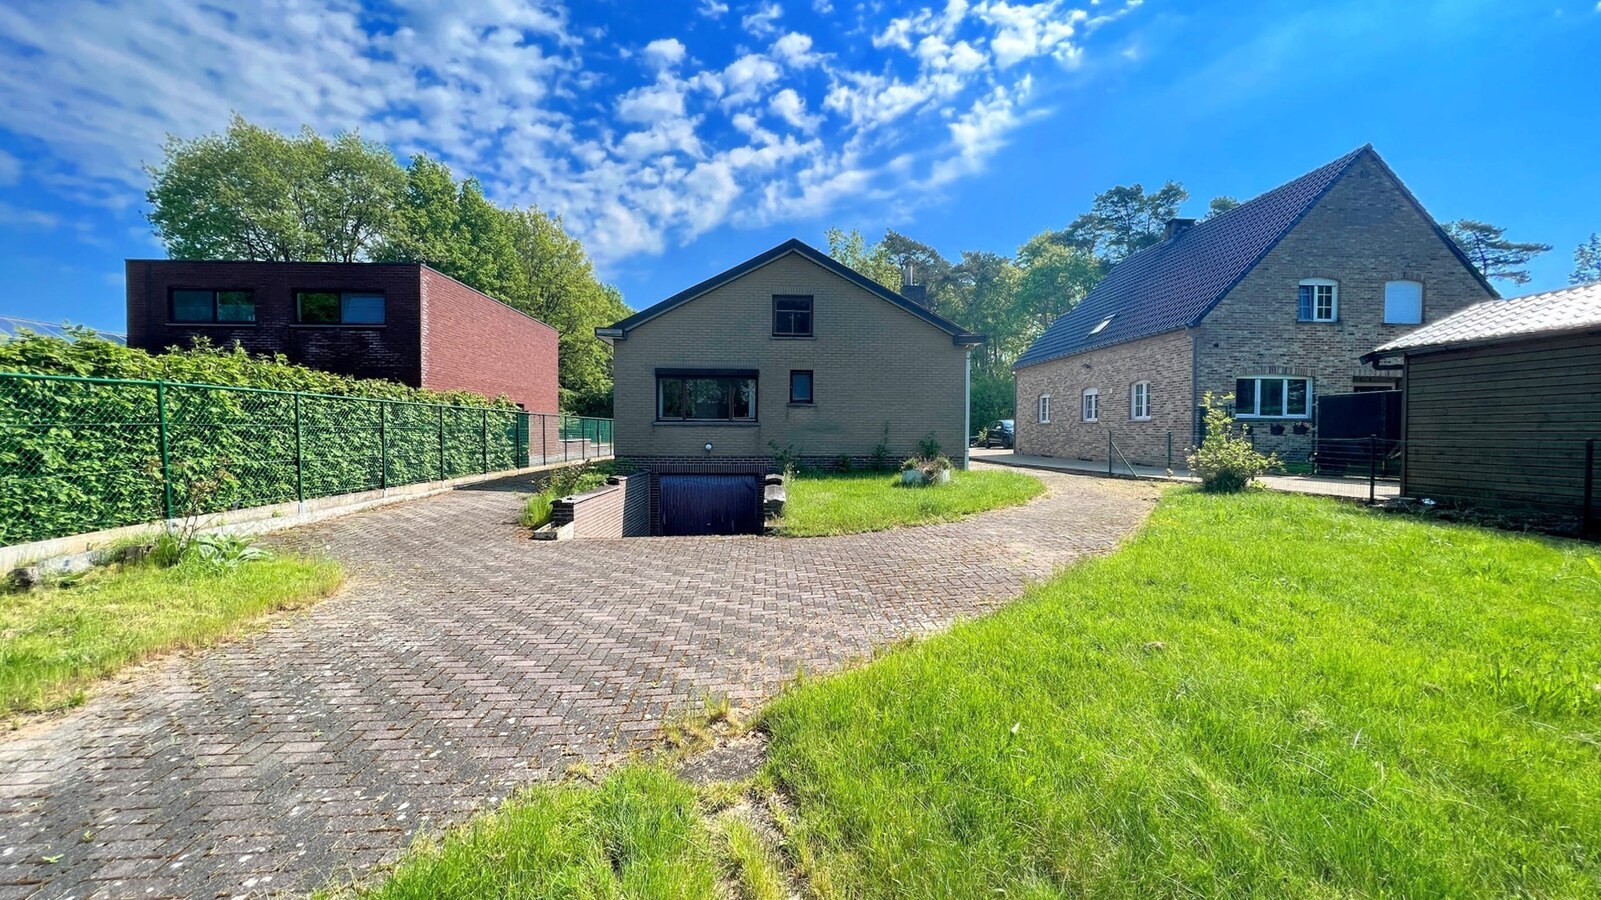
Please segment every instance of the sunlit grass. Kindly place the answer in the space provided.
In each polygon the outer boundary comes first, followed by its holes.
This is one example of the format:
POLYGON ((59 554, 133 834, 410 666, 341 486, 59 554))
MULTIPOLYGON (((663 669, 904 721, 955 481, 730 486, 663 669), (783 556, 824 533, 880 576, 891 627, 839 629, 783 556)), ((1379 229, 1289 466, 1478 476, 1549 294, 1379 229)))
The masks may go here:
POLYGON ((268 560, 244 562, 226 571, 191 562, 168 568, 145 564, 96 569, 74 584, 0 595, 0 717, 51 710, 80 703, 94 682, 156 654, 206 645, 251 627, 252 622, 267 612, 307 605, 332 593, 342 579, 340 568, 332 562, 280 557, 268 560))
POLYGON ((906 526, 956 520, 978 512, 1021 504, 1044 491, 1043 483, 1033 476, 1011 471, 970 470, 953 472, 950 483, 921 486, 903 486, 899 473, 802 474, 786 484, 787 498, 780 534, 800 537, 849 534, 906 526))
POLYGON ((796 835, 819 880, 849 897, 1454 896, 1595 896, 1601 892, 1601 569, 1593 547, 1403 519, 1317 498, 1260 493, 1221 497, 1171 491, 1130 546, 1042 585, 1013 607, 846 674, 811 682, 777 700, 763 719, 773 738, 769 770, 799 801, 796 835))

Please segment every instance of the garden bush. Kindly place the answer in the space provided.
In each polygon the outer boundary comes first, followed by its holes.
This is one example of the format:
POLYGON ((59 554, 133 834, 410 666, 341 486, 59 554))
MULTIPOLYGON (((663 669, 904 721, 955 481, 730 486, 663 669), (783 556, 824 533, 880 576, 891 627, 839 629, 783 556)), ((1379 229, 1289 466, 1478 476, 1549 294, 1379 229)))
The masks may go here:
POLYGON ((1233 396, 1216 397, 1207 391, 1203 398, 1206 431, 1202 443, 1186 458, 1190 469, 1200 479, 1203 490, 1210 492, 1229 493, 1241 491, 1279 462, 1275 456, 1257 452, 1248 439, 1239 433, 1225 405, 1233 396))

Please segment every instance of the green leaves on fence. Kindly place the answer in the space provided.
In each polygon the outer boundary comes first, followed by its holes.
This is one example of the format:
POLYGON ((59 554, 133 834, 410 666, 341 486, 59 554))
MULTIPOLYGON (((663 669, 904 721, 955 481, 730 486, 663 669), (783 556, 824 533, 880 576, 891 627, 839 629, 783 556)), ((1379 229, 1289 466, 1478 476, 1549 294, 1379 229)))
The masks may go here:
POLYGON ((231 387, 55 377, 0 372, 0 546, 158 520, 167 514, 167 490, 171 491, 171 513, 181 515, 217 512, 509 469, 528 465, 529 415, 514 409, 438 405, 372 398, 269 391, 231 387))

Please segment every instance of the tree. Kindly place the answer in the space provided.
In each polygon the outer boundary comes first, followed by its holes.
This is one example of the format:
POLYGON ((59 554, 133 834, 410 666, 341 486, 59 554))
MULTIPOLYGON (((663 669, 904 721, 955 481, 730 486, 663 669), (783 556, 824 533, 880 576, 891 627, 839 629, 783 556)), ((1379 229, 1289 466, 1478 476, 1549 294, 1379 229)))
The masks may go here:
POLYGON ((1022 333, 1016 337, 1019 343, 1027 344, 1059 317, 1075 307, 1103 277, 1105 267, 1089 253, 1059 241, 1060 232, 1047 231, 1037 235, 1019 249, 1017 260, 1022 272, 1017 294, 1022 333))
POLYGON ((1477 220, 1462 219, 1444 226, 1447 233, 1484 277, 1505 280, 1517 284, 1527 283, 1530 279, 1526 266, 1536 256, 1552 249, 1549 244, 1515 242, 1504 239, 1505 229, 1477 220))
POLYGON ((1210 201, 1207 216, 1208 219, 1237 207, 1240 205, 1240 201, 1231 196, 1221 195, 1214 198, 1210 201))
POLYGON ((168 137, 161 164, 147 168, 152 180, 148 218, 171 258, 291 261, 352 261, 369 258, 394 224, 396 203, 405 173, 387 150, 352 133, 340 134, 330 141, 305 128, 294 138, 254 125, 235 114, 225 133, 186 141, 168 137))
POLYGON ((863 235, 855 229, 846 232, 836 227, 828 229, 825 235, 828 245, 829 256, 865 276, 894 291, 899 291, 902 286, 901 272, 883 243, 869 244, 863 235))
POLYGON ((948 297, 952 301, 950 315, 966 327, 987 336, 987 342, 975 352, 975 361, 982 371, 1003 368, 1022 349, 1018 347, 1023 331, 1017 295, 1021 272, 1012 261, 1001 255, 984 251, 964 251, 960 262, 953 267, 948 297))
POLYGON ((375 255, 380 260, 424 263, 491 296, 502 297, 509 287, 517 261, 503 213, 486 199, 478 182, 471 178, 458 183, 447 166, 422 154, 413 157, 406 171, 405 187, 398 197, 395 226, 375 255))
POLYGON ((1601 234, 1593 233, 1588 240, 1576 249, 1574 255, 1575 267, 1570 277, 1570 284, 1580 284, 1601 281, 1601 234))
POLYGON ((916 283, 926 287, 929 308, 938 311, 949 305, 944 296, 948 290, 953 265, 931 246, 889 229, 880 245, 898 271, 903 273, 910 267, 916 283))
POLYGON ((1180 183, 1168 181, 1160 190, 1147 195, 1142 185, 1116 186, 1096 196, 1091 211, 1081 215, 1068 226, 1065 237, 1070 243, 1088 250, 1108 262, 1114 263, 1137 251, 1160 241, 1167 221, 1177 215, 1180 205, 1190 196, 1180 183))

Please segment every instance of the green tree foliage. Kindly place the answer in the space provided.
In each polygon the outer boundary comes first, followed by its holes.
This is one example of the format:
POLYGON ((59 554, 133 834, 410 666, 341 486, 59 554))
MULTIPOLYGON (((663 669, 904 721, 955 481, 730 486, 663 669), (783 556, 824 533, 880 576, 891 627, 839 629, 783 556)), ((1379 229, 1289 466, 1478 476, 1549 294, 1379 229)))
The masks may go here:
POLYGON ((1019 345, 1024 334, 1023 312, 1017 301, 1022 274, 1015 264, 1005 256, 985 251, 962 251, 960 262, 953 267, 948 291, 949 307, 964 326, 988 337, 986 344, 974 351, 976 366, 985 371, 1007 367, 1021 349, 1019 345))
POLYGON ((1444 226, 1447 233, 1480 272, 1487 278, 1509 281, 1515 284, 1525 284, 1531 279, 1526 265, 1535 257, 1553 248, 1547 244, 1509 241, 1504 237, 1505 228, 1477 220, 1462 219, 1444 226))
POLYGON ((1104 276, 1106 268, 1101 262, 1080 248, 1060 239, 1061 232, 1046 232, 1034 236, 1018 250, 1017 261, 1023 272, 1017 298, 1021 307, 1024 349, 1057 318, 1074 308, 1104 276))
POLYGON ((1107 262, 1114 263, 1160 240, 1168 220, 1176 216, 1181 205, 1190 196, 1180 183, 1169 181, 1160 189, 1148 195, 1139 183, 1130 186, 1118 185, 1096 196, 1090 211, 1079 216, 1067 227, 1067 237, 1073 244, 1098 256, 1107 262))
POLYGON ((1013 372, 1008 368, 975 369, 971 377, 970 410, 970 425, 975 433, 993 421, 1014 417, 1015 379, 1013 372))
POLYGON ((1240 201, 1231 196, 1221 195, 1212 199, 1209 203, 1208 212, 1206 218, 1210 218, 1237 207, 1240 205, 1240 201))
POLYGON ((829 256, 894 291, 899 291, 902 286, 901 270, 892 257, 889 248, 882 242, 870 244, 860 232, 854 229, 847 232, 838 228, 831 228, 826 233, 829 256))
POLYGON ((235 115, 225 133, 188 140, 168 139, 161 165, 148 168, 153 185, 146 195, 151 207, 148 217, 169 255, 175 258, 347 262, 369 258, 391 229, 405 175, 388 151, 349 132, 328 140, 306 129, 293 138, 256 126, 235 115))
POLYGON ((952 276, 953 264, 931 246, 889 229, 880 245, 900 274, 910 269, 917 284, 925 286, 930 307, 937 312, 941 311, 940 300, 945 293, 952 276))
POLYGON ((162 163, 151 168, 150 220, 173 258, 293 261, 386 261, 423 263, 551 325, 560 332, 560 381, 562 409, 587 415, 610 415, 612 383, 610 353, 592 332, 629 312, 617 289, 601 283, 583 246, 557 220, 537 209, 500 208, 487 199, 476 179, 457 180, 446 164, 418 154, 403 169, 386 149, 348 133, 328 141, 307 129, 292 138, 234 117, 226 133, 189 141, 169 140, 162 163))
POLYGON ((1575 249, 1574 258, 1575 267, 1570 276, 1570 284, 1585 284, 1601 280, 1601 234, 1592 233, 1588 240, 1575 249))
POLYGON ((1200 479, 1203 490, 1208 492, 1231 493, 1245 490, 1257 478, 1281 463, 1276 456, 1263 454, 1256 451, 1249 438, 1241 434, 1227 406, 1234 398, 1229 394, 1216 396, 1208 390, 1203 396, 1205 436, 1201 444, 1187 458, 1188 467, 1200 479))

